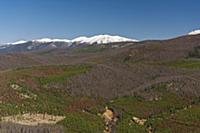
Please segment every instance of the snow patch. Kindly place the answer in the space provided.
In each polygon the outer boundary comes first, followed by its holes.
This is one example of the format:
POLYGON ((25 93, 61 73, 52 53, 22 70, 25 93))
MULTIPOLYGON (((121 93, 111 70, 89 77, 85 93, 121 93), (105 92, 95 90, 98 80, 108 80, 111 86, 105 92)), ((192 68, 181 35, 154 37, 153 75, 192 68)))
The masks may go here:
POLYGON ((4 45, 15 45, 27 43, 27 41, 23 40, 19 40, 21 41, 12 42, 14 43, 8 43, 4 45))
POLYGON ((32 40, 32 42, 46 43, 55 42, 67 42, 68 43, 72 41, 65 39, 55 39, 45 38, 41 38, 43 39, 32 40))
POLYGON ((189 33, 187 34, 190 35, 195 35, 200 34, 200 30, 195 30, 189 33))

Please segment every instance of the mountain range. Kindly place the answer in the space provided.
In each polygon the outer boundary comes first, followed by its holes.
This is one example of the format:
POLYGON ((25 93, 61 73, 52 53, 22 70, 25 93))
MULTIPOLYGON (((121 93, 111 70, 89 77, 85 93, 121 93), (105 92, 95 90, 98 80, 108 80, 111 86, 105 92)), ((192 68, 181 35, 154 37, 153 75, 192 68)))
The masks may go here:
MULTIPOLYGON (((97 35, 95 36, 90 37, 82 36, 71 40, 67 39, 57 39, 45 38, 32 40, 28 41, 22 40, 15 42, 11 43, 3 44, 0 45, 0 53, 23 52, 32 51, 42 50, 45 50, 59 48, 73 48, 88 45, 92 45, 107 44, 111 43, 128 42, 139 42, 139 40, 126 38, 126 37, 117 36, 109 35, 97 35)), ((187 34, 189 35, 195 35, 200 34, 200 30, 195 30, 189 33, 187 34)))
POLYGON ((86 45, 95 45, 112 43, 121 42, 137 42, 139 41, 135 39, 131 39, 123 37, 118 36, 104 35, 95 35, 97 36, 87 37, 79 37, 72 40, 64 39, 55 39, 45 38, 28 41, 21 40, 13 43, 9 43, 1 45, 0 46, 0 53, 11 52, 21 52, 32 51, 49 49, 60 48, 65 48, 76 47, 86 45))

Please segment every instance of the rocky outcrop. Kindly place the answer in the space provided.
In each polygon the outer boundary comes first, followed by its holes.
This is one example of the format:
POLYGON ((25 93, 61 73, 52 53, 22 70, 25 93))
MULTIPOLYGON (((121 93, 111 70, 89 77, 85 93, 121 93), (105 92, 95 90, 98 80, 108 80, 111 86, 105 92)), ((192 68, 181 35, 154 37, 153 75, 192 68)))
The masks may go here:
POLYGON ((104 113, 103 112, 102 117, 104 120, 105 124, 105 128, 103 132, 104 133, 111 133, 115 132, 113 131, 114 127, 115 126, 117 121, 118 121, 118 117, 117 119, 116 114, 112 109, 110 109, 107 107, 106 106, 104 113))

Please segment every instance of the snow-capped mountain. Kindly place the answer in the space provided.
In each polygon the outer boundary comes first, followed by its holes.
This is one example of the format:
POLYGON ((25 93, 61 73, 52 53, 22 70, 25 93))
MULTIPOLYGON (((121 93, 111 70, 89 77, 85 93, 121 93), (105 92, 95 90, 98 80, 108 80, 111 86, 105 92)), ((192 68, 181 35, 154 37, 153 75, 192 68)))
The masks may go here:
POLYGON ((0 45, 0 53, 3 52, 22 52, 40 50, 50 49, 61 48, 70 48, 72 45, 73 49, 75 47, 89 45, 107 44, 111 43, 122 42, 137 42, 137 40, 127 38, 118 36, 104 35, 95 35, 97 36, 87 37, 79 37, 71 40, 65 39, 57 39, 45 38, 28 41, 23 40, 12 43, 8 43, 6 44, 0 45))
POLYGON ((65 48, 70 47, 72 43, 70 43, 72 42, 66 39, 55 39, 43 38, 45 39, 40 39, 29 41, 18 41, 13 43, 9 43, 1 45, 0 46, 0 53, 15 52, 25 52, 30 51, 43 50, 50 49, 61 48, 65 48))
POLYGON ((12 43, 7 43, 7 45, 12 45, 23 44, 28 42, 39 43, 53 43, 57 42, 72 43, 78 43, 95 44, 102 44, 118 42, 136 42, 139 40, 131 39, 119 36, 103 35, 95 35, 97 36, 88 37, 84 37, 86 36, 76 38, 71 40, 65 39, 53 39, 47 38, 37 39, 29 41, 27 41, 23 40, 12 43))
POLYGON ((187 34, 190 35, 195 35, 200 34, 200 30, 195 30, 189 33, 187 34))
POLYGON ((131 39, 123 37, 118 36, 104 35, 98 35, 90 37, 86 37, 82 36, 84 37, 79 37, 72 40, 72 42, 86 43, 89 44, 104 44, 118 42, 137 42, 138 40, 131 39))

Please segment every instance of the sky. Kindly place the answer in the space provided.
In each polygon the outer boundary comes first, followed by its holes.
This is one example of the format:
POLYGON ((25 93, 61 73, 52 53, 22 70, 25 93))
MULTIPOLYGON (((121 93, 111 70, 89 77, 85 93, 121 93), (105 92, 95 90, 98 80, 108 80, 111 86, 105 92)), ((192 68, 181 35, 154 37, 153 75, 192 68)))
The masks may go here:
POLYGON ((80 36, 90 36, 100 34, 104 34, 119 35, 139 40, 154 39, 167 39, 186 34, 191 31, 196 29, 200 29, 200 0, 0 0, 0 43, 4 43, 22 40, 29 40, 46 37, 55 38, 62 38, 71 39, 80 36))

